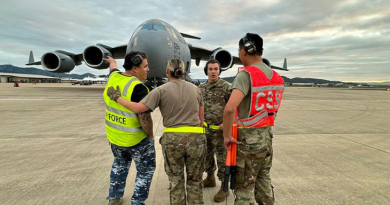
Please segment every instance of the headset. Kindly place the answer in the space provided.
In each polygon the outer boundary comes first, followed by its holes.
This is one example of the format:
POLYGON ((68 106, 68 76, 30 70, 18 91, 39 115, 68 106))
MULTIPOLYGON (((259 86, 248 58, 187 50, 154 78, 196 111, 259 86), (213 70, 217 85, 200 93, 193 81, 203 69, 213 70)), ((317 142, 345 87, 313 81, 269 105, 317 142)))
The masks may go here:
POLYGON ((137 66, 141 63, 143 59, 141 55, 139 54, 137 54, 131 58, 131 63, 132 61, 133 66, 137 66))
POLYGON ((243 47, 246 53, 251 54, 251 55, 256 53, 257 50, 255 45, 253 41, 245 35, 242 39, 243 41, 243 46, 245 47, 243 47))
MULTIPOLYGON (((208 68, 209 62, 207 62, 204 68, 204 72, 207 77, 208 74, 208 68)), ((219 73, 218 77, 220 75, 222 71, 220 67, 220 64, 219 67, 219 73)))

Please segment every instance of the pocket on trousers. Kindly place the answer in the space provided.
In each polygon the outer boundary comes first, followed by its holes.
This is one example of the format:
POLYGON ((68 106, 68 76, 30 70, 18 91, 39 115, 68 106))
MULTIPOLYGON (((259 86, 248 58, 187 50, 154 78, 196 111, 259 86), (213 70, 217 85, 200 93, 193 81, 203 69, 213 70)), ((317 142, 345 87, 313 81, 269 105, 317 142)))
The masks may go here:
POLYGON ((258 135, 252 135, 249 137, 245 139, 247 151, 249 151, 249 153, 256 154, 263 152, 267 150, 267 143, 265 139, 264 133, 262 133, 258 135))
POLYGON ((207 150, 207 143, 206 136, 203 134, 198 137, 197 137, 196 141, 198 150, 199 152, 199 158, 205 157, 203 158, 205 158, 207 150))
POLYGON ((237 165, 236 170, 237 168, 236 173, 236 184, 243 185, 245 181, 245 160, 246 159, 237 157, 236 164, 237 165))

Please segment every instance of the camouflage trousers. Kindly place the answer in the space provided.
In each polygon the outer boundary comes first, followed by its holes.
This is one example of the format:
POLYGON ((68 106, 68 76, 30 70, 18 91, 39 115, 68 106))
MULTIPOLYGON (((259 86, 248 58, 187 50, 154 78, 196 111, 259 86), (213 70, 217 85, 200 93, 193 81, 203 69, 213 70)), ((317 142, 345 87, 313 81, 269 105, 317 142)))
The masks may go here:
POLYGON ((205 166, 205 172, 209 174, 213 174, 215 172, 216 168, 216 164, 217 164, 218 170, 217 175, 218 179, 222 182, 224 179, 226 160, 226 150, 224 147, 224 143, 223 132, 221 131, 211 131, 207 130, 206 132, 207 144, 207 152, 205 166), (215 153, 216 157, 217 163, 215 163, 214 155, 215 153))
POLYGON ((163 151, 165 172, 168 176, 170 184, 170 202, 174 205, 187 205, 204 204, 203 199, 203 193, 202 176, 204 169, 204 163, 206 152, 206 138, 204 134, 200 133, 164 133, 160 140, 163 151), (186 171, 187 180, 185 180, 184 171, 186 171))
POLYGON ((106 200, 109 200, 123 197, 125 189, 127 176, 129 171, 132 159, 135 161, 137 173, 134 186, 134 192, 131 201, 131 205, 145 205, 144 201, 148 198, 149 190, 151 183, 152 179, 156 166, 155 157, 156 159, 154 144, 154 139, 150 139, 147 137, 136 145, 131 147, 122 147, 112 144, 111 145, 111 149, 114 156, 114 163, 113 161, 110 177, 110 181, 109 194, 106 200))
POLYGON ((237 163, 236 186, 235 193, 236 197, 235 201, 235 205, 249 205, 255 196, 256 202, 260 204, 273 204, 274 199, 273 192, 273 188, 271 184, 270 171, 272 164, 273 153, 272 144, 272 138, 273 136, 271 127, 266 127, 264 128, 253 128, 239 129, 238 134, 238 140, 242 143, 238 145, 237 158, 237 163))

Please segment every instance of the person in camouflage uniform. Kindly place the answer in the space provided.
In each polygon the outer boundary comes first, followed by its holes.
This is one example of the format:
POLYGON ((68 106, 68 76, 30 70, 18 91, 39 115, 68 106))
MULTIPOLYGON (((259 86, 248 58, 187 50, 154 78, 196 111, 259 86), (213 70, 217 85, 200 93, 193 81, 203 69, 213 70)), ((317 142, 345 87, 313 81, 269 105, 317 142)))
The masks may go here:
MULTIPOLYGON (((205 166, 205 171, 207 174, 207 178, 203 181, 204 187, 215 187, 216 185, 214 174, 216 168, 214 156, 215 153, 216 155, 218 170, 217 175, 218 179, 223 183, 224 178, 226 155, 226 150, 223 146, 222 121, 224 108, 229 98, 229 91, 230 83, 224 80, 219 78, 221 71, 219 62, 213 59, 208 61, 205 66, 204 71, 208 78, 209 79, 198 87, 201 91, 204 102, 207 145, 207 152, 205 166)), ((229 194, 229 192, 224 192, 222 187, 214 197, 214 202, 223 202, 229 194)))
POLYGON ((237 143, 237 157, 236 161, 237 165, 236 181, 234 193, 235 195, 235 205, 248 205, 253 204, 253 197, 258 205, 273 205, 275 200, 274 196, 273 187, 271 183, 270 170, 272 166, 273 153, 272 142, 273 135, 272 128, 279 106, 282 98, 283 86, 277 83, 283 83, 283 79, 267 65, 263 63, 262 57, 263 45, 263 40, 259 35, 248 33, 239 41, 239 58, 245 67, 236 76, 230 88, 232 92, 228 102, 225 107, 223 120, 224 142, 225 149, 231 143, 237 143), (239 126, 237 141, 231 135, 231 128, 235 119, 239 126), (263 117, 255 116, 264 112, 268 113, 263 117), (255 108, 256 112, 251 117, 251 111, 255 108), (258 82, 261 86, 254 86, 253 82, 258 82), (252 93, 260 98, 252 99, 252 93), (268 97, 259 100, 263 95, 268 97), (277 93, 272 94, 271 89, 277 93), (261 88, 260 92, 255 90, 261 88), (234 115, 237 109, 237 116, 234 115), (274 110, 270 113, 268 110, 274 110), (268 96, 263 93, 267 92, 268 96), (264 100, 267 102, 265 106, 264 100))
POLYGON ((236 200, 235 205, 245 205, 250 204, 254 195, 256 202, 260 205, 272 205, 274 201, 274 197, 273 188, 271 184, 270 170, 272 166, 273 151, 272 144, 272 138, 273 136, 271 127, 267 127, 263 129, 252 128, 238 129, 238 139, 241 143, 237 152, 237 159, 236 188, 235 192, 236 196, 236 200))
POLYGON ((201 183, 204 166, 204 162, 206 154, 206 140, 204 134, 194 133, 173 133, 165 132, 160 139, 160 143, 162 146, 164 161, 164 167, 170 181, 170 198, 171 204, 180 205, 185 205, 186 201, 190 204, 203 204, 203 194, 201 183), (186 169, 187 180, 183 177, 186 169))

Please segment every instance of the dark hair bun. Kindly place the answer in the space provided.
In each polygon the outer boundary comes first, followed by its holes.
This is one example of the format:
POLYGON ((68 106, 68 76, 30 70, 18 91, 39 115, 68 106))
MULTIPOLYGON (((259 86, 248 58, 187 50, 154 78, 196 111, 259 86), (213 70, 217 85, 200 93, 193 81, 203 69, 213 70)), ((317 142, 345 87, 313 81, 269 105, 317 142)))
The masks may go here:
POLYGON ((176 67, 174 70, 174 77, 180 77, 184 74, 182 69, 180 67, 176 67))

